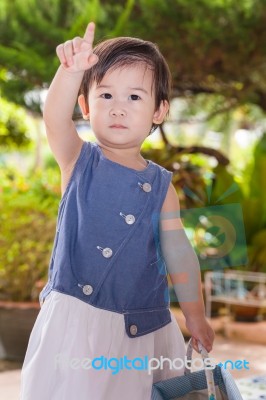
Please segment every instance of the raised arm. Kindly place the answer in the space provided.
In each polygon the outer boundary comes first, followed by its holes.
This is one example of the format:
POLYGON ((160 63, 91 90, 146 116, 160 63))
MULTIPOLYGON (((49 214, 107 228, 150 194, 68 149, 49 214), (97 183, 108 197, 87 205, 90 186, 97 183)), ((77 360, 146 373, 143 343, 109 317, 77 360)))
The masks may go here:
POLYGON ((95 26, 92 22, 88 24, 85 34, 83 38, 77 37, 62 44, 57 47, 56 51, 61 64, 50 86, 44 107, 43 115, 49 144, 54 155, 61 169, 63 183, 71 173, 73 167, 78 156, 83 142, 79 137, 76 131, 72 116, 77 99, 78 93, 85 70, 91 68, 98 60, 97 56, 93 54, 93 43, 95 26))
POLYGON ((174 187, 171 183, 160 215, 160 242, 166 266, 181 308, 186 320, 186 325, 193 338, 193 347, 198 350, 196 342, 199 339, 208 351, 212 349, 214 334, 212 329, 205 318, 205 311, 202 293, 201 285, 200 266, 196 255, 185 233, 180 216, 180 210, 179 201, 174 187))

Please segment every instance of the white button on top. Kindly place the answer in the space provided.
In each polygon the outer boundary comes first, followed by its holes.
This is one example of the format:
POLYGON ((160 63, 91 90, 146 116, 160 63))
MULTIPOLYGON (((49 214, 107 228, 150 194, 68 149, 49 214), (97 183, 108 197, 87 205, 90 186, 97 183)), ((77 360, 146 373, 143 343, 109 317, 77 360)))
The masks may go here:
POLYGON ((142 186, 142 189, 146 192, 150 192, 152 188, 150 184, 146 182, 146 184, 145 182, 142 186))
POLYGON ((135 222, 135 218, 134 215, 129 214, 127 215, 126 215, 125 219, 126 223, 130 225, 134 223, 135 222))
POLYGON ((136 335, 138 330, 136 325, 131 325, 130 327, 130 331, 131 335, 136 335))
POLYGON ((112 249, 108 248, 104 248, 102 251, 102 255, 106 258, 110 258, 111 257, 113 253, 112 249))
POLYGON ((91 295, 93 291, 93 287, 90 285, 84 285, 83 288, 83 293, 86 295, 91 295))

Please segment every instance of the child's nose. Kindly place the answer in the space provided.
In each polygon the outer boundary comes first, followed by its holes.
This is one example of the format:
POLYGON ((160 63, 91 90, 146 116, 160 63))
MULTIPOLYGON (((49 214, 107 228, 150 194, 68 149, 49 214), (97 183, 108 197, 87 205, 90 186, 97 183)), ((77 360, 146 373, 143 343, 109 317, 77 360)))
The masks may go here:
POLYGON ((120 116, 121 117, 125 116, 126 115, 126 111, 125 108, 120 105, 116 104, 118 105, 113 106, 110 110, 110 115, 114 117, 120 116))

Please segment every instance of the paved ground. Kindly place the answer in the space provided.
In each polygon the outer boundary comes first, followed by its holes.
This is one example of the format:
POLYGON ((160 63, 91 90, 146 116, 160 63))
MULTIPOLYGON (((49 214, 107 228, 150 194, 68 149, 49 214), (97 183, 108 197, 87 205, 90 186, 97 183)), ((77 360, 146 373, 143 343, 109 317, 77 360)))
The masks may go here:
MULTIPOLYGON (((245 378, 253 376, 257 376, 266 375, 266 345, 254 344, 235 340, 227 339, 217 334, 214 349, 209 355, 214 358, 216 363, 224 363, 228 360, 232 361, 226 363, 227 367, 235 379, 245 378), (237 369, 234 363, 238 360, 242 360, 242 368, 237 369), (246 360, 246 368, 244 368, 244 360, 246 360)), ((0 373, 0 400, 18 400, 20 380, 20 369, 16 369, 3 372, 0 373)), ((10 368, 13 366, 5 364, 5 368, 10 368)), ((240 367, 241 363, 237 363, 238 367, 240 367)), ((193 355, 197 358, 197 353, 193 355)), ((19 366, 16 363, 14 367, 19 366)))
POLYGON ((11 370, 13 371, 8 371, 0 373, 0 400, 18 400, 19 393, 20 377, 20 370, 11 370))

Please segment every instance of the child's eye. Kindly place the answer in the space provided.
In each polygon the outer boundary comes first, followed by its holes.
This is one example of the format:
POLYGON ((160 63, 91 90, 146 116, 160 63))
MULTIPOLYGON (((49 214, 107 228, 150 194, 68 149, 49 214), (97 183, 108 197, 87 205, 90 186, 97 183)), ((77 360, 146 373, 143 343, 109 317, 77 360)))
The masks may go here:
POLYGON ((131 100, 137 100, 141 99, 140 96, 133 94, 134 95, 130 95, 131 100))
POLYGON ((113 96, 109 93, 104 93, 99 96, 106 99, 111 99, 112 97, 113 96))

